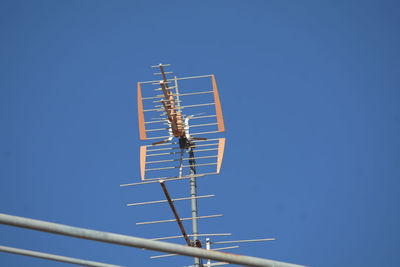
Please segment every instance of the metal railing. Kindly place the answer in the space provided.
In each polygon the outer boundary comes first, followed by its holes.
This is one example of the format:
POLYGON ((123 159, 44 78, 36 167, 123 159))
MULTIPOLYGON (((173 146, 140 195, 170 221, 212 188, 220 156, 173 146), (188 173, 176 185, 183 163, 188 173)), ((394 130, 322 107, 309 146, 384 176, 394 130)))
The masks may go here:
POLYGON ((87 229, 49 222, 22 217, 5 214, 0 213, 0 223, 2 224, 35 230, 79 238, 103 242, 132 247, 141 248, 163 252, 172 253, 188 256, 224 262, 246 266, 275 267, 301 267, 298 265, 271 260, 248 256, 233 254, 229 254, 216 251, 212 251, 198 248, 169 243, 160 241, 156 241, 143 238, 87 229))

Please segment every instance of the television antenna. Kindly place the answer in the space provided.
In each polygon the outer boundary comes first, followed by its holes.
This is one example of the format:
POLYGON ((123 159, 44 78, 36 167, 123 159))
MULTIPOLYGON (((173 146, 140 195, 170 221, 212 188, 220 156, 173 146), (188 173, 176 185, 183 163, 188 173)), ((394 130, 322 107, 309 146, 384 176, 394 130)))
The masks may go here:
MULTIPOLYGON (((141 182, 120 185, 127 186, 160 183, 166 199, 128 204, 128 206, 136 206, 168 202, 175 219, 137 223, 138 225, 145 224, 154 224, 174 221, 178 223, 181 232, 180 236, 167 236, 150 239, 99 231, 0 213, 0 224, 24 228, 61 235, 131 247, 153 250, 171 254, 158 255, 150 258, 161 258, 178 255, 194 257, 194 267, 200 267, 205 266, 201 260, 207 259, 206 267, 230 264, 238 264, 248 266, 262 266, 268 267, 277 266, 288 267, 297 265, 249 256, 217 252, 223 250, 237 248, 237 245, 211 249, 211 244, 221 244, 266 241, 274 240, 274 238, 246 240, 216 241, 211 241, 210 237, 229 236, 230 233, 199 234, 197 225, 199 219, 211 218, 223 216, 221 214, 217 215, 197 216, 197 199, 212 197, 215 195, 197 196, 196 178, 219 173, 222 161, 225 143, 225 138, 211 136, 225 131, 219 97, 214 75, 209 75, 167 79, 166 75, 170 73, 164 71, 164 67, 169 66, 160 64, 154 68, 159 66, 163 80, 138 83, 138 105, 140 137, 143 140, 159 140, 149 145, 141 146, 140 150, 141 182), (186 92, 188 87, 181 94, 178 90, 178 79, 181 85, 182 81, 203 78, 211 77, 212 85, 212 91, 186 92), (190 179, 190 197, 172 198, 167 189, 165 183, 171 181, 183 180, 190 179), (191 200, 192 218, 180 218, 173 202, 182 200, 191 200), (213 102, 187 105, 185 100, 186 106, 181 105, 181 99, 185 96, 195 96, 196 101, 205 101, 200 96, 207 93, 213 97, 213 102), (160 88, 155 89, 157 95, 148 97, 142 97, 141 84, 159 84, 160 88), (188 115, 183 114, 182 110, 210 107, 214 105, 213 114, 206 114, 211 110, 207 109, 205 113, 192 112, 188 115), (146 173, 155 171, 168 172, 176 172, 172 175, 147 178, 146 173), (194 134, 189 132, 190 127, 217 127, 217 130, 204 130, 194 134), (183 238, 187 245, 180 245, 157 240, 183 238), (192 234, 188 234, 183 225, 184 220, 192 220, 192 234), (145 112, 154 112, 161 112, 160 118, 145 119, 145 112), (150 100, 157 105, 149 110, 143 109, 143 100, 150 100), (202 119, 208 120, 216 118, 216 122, 204 122, 200 124, 189 124, 189 120, 202 119), (167 131, 170 135, 151 137, 151 132, 167 131), (147 157, 171 156, 173 158, 147 161, 147 157), (151 125, 160 123, 165 126, 160 129, 146 127, 146 123, 151 125), (199 160, 214 160, 214 162, 197 163, 199 160), (207 154, 194 157, 194 151, 207 154), (182 170, 189 168, 189 174, 185 175, 182 170), (179 162, 179 166, 170 166, 175 162, 179 162), (160 168, 157 164, 168 164, 160 168), (190 165, 183 165, 187 159, 190 165), (213 167, 212 171, 203 169, 213 167), (218 261, 211 264, 210 259, 218 261), (150 169, 149 164, 156 164, 150 169), (205 246, 206 250, 197 248, 205 246), (205 237, 205 242, 199 239, 205 237), (175 137, 178 141, 172 141, 175 137), (158 94, 159 90, 163 94, 158 94)), ((91 261, 47 253, 5 246, 0 246, 0 252, 4 252, 87 266, 118 266, 99 262, 91 261)))
MULTIPOLYGON (((231 235, 231 233, 222 233, 200 234, 198 230, 198 219, 221 218, 222 214, 198 216, 197 199, 213 197, 215 195, 197 195, 197 178, 220 173, 225 145, 225 138, 219 136, 225 131, 220 99, 214 74, 200 76, 182 77, 172 76, 172 71, 165 71, 171 64, 160 64, 152 67, 160 70, 153 74, 162 78, 158 80, 138 82, 137 87, 138 115, 140 139, 151 143, 140 146, 140 164, 141 182, 120 185, 124 187, 159 183, 165 196, 165 200, 160 200, 132 203, 127 204, 127 206, 137 206, 164 203, 168 203, 175 219, 139 222, 135 225, 156 224, 170 222, 177 222, 182 235, 159 237, 152 240, 162 240, 183 238, 187 246, 204 247, 208 250, 221 250, 237 248, 238 245, 211 249, 211 244, 223 244, 249 242, 270 241, 275 238, 253 239, 249 240, 211 241, 211 238, 231 235), (176 198, 172 198, 166 186, 166 182, 190 179, 190 196, 176 198), (173 202, 191 200, 191 217, 185 218, 180 217, 173 202), (182 222, 192 220, 192 233, 188 234, 182 222), (210 88, 205 90, 192 89, 193 88, 210 88), (160 136, 160 132, 167 134, 160 136)), ((204 264, 200 258, 194 258, 194 267, 223 265, 228 263, 219 262, 211 263, 210 259, 204 264)), ((178 254, 165 254, 150 257, 153 259, 173 256, 178 254)))

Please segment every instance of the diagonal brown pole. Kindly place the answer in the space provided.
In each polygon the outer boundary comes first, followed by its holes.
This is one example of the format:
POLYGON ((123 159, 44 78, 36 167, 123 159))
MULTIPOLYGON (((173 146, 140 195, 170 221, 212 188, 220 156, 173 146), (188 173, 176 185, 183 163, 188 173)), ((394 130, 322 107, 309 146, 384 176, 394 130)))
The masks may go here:
POLYGON ((163 180, 160 180, 160 184, 163 190, 169 204, 174 215, 182 233, 184 238, 186 241, 188 246, 191 246, 191 243, 189 238, 186 232, 179 216, 176 210, 172 200, 166 188, 165 184, 163 180))
POLYGON ((168 82, 165 74, 163 66, 161 64, 159 65, 160 69, 161 72, 165 83, 166 83, 166 86, 168 89, 169 85, 168 87, 168 82))

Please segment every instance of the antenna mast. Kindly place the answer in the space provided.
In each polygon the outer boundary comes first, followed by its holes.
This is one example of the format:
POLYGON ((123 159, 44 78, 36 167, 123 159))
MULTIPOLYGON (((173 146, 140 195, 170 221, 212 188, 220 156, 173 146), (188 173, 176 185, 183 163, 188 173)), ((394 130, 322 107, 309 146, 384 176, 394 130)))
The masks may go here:
MULTIPOLYGON (((199 215, 197 203, 197 199, 212 197, 213 195, 197 196, 197 178, 220 173, 225 145, 225 138, 219 136, 225 129, 220 100, 215 77, 213 74, 197 76, 167 78, 173 73, 164 70, 171 64, 160 64, 152 67, 160 70, 156 75, 161 75, 161 80, 138 82, 138 112, 140 139, 145 141, 149 139, 152 143, 140 146, 140 165, 141 181, 122 185, 120 186, 132 186, 159 183, 167 200, 156 200, 128 204, 128 206, 134 206, 164 203, 168 203, 175 219, 149 221, 136 223, 137 225, 154 224, 170 222, 177 222, 182 235, 152 238, 156 240, 168 239, 183 237, 187 246, 218 250, 237 248, 237 246, 211 248, 211 244, 264 241, 275 240, 271 238, 228 241, 211 241, 211 237, 217 238, 231 234, 215 233, 207 234, 199 233, 198 220, 220 217, 222 214, 212 215, 199 215), (173 198, 166 188, 166 183, 189 179, 190 189, 190 196, 173 198), (191 199, 191 218, 181 218, 173 202, 191 199), (192 220, 192 234, 187 234, 184 225, 185 220, 192 220), (157 85, 156 89, 151 90, 151 85, 157 85), (198 238, 204 237, 205 241, 198 238)), ((203 267, 202 258, 194 257, 194 267, 203 267)), ((155 258, 169 257, 177 254, 166 254, 150 257, 155 258)), ((207 266, 222 265, 226 263, 211 263, 208 259, 207 266)))

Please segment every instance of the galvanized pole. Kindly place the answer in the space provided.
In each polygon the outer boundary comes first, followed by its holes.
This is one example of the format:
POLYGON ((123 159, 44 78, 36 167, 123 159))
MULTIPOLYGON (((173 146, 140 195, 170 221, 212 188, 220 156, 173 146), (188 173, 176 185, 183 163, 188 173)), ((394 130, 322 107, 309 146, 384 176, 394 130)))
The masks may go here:
MULTIPOLYGON (((206 238, 206 249, 209 250, 211 249, 210 243, 211 245, 210 238, 206 238)), ((211 260, 209 259, 207 259, 207 267, 211 267, 211 260)))
MULTIPOLYGON (((198 236, 197 205, 197 195, 196 174, 196 168, 195 164, 196 164, 194 156, 193 146, 192 141, 188 149, 189 154, 190 176, 191 174, 190 182, 191 198, 192 219, 193 241, 193 245, 196 246, 198 236)), ((195 267, 199 267, 200 265, 200 259, 198 258, 194 258, 194 265, 195 267)))
POLYGON ((2 224, 31 229, 35 230, 85 239, 121 245, 142 248, 164 252, 178 254, 193 257, 208 259, 235 264, 247 266, 272 267, 302 267, 298 265, 271 260, 254 257, 214 251, 209 251, 199 248, 152 240, 107 232, 93 230, 54 223, 27 218, 0 213, 0 224, 2 224))
POLYGON ((3 252, 16 254, 20 255, 33 257, 45 259, 55 261, 62 262, 79 265, 85 266, 100 267, 121 267, 121 266, 92 261, 75 258, 63 256, 52 254, 22 249, 5 246, 0 246, 0 251, 3 252))

